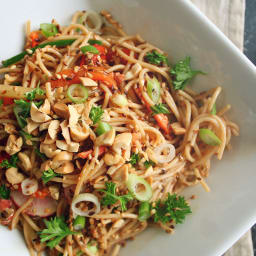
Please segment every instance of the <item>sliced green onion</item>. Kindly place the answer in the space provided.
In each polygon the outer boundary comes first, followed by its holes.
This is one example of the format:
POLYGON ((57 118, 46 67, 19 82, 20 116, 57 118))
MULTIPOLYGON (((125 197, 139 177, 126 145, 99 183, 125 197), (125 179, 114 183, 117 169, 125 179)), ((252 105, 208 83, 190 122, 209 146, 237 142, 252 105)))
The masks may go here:
POLYGON ((99 136, 111 130, 112 128, 108 123, 100 121, 98 124, 98 127, 96 129, 96 134, 99 136))
POLYGON ((44 36, 48 38, 48 37, 53 36, 54 36, 58 33, 58 29, 57 29, 56 25, 49 23, 42 23, 41 25, 40 23, 40 28, 44 36))
POLYGON ((88 97, 88 89, 82 85, 80 84, 73 84, 68 88, 67 95, 70 100, 75 103, 81 103, 85 102, 88 97), (74 96, 74 94, 80 95, 78 96, 74 96))
POLYGON ((144 221, 148 219, 150 217, 150 213, 151 207, 150 203, 146 201, 147 202, 143 202, 140 204, 139 211, 139 217, 138 217, 140 221, 144 221))
POLYGON ((80 48, 80 49, 85 55, 88 51, 89 53, 98 54, 99 53, 98 49, 95 47, 91 45, 87 45, 80 48))
MULTIPOLYGON (((77 252, 76 255, 76 256, 80 256, 84 254, 83 253, 81 250, 77 252)), ((62 256, 64 254, 61 253, 57 256, 62 256)))
POLYGON ((148 77, 147 82, 147 91, 149 96, 152 100, 154 103, 158 103, 158 102, 160 98, 160 92, 161 90, 159 81, 154 77, 152 78, 154 79, 149 79, 148 77))
POLYGON ((118 106, 123 107, 128 105, 128 102, 126 96, 122 94, 115 94, 114 96, 113 94, 112 101, 112 102, 118 106))
POLYGON ((60 40, 44 43, 41 44, 36 46, 36 47, 30 49, 31 51, 31 53, 27 52, 29 51, 24 51, 21 53, 10 58, 6 60, 2 61, 3 66, 6 67, 7 67, 20 61, 27 55, 32 55, 35 51, 35 50, 39 48, 43 48, 48 45, 53 46, 59 47, 63 47, 69 45, 70 45, 77 39, 67 39, 65 40, 60 40))
POLYGON ((77 230, 82 230, 85 226, 86 222, 86 218, 83 216, 77 216, 74 221, 74 229, 77 230))
POLYGON ((147 183, 145 179, 134 174, 130 174, 126 183, 128 189, 137 200, 144 202, 144 201, 148 201, 151 199, 152 195, 152 190, 151 186, 147 183), (140 188, 139 186, 140 184, 140 188))
POLYGON ((102 41, 98 40, 97 40, 92 39, 88 40, 88 43, 91 45, 97 44, 98 45, 102 45, 103 44, 102 41))
POLYGON ((212 115, 216 115, 217 111, 216 108, 216 104, 215 102, 212 108, 211 113, 212 115))
POLYGON ((97 244, 96 246, 96 241, 92 241, 87 244, 87 248, 92 254, 96 254, 98 251, 97 244))
POLYGON ((221 144, 222 142, 215 134, 214 132, 210 130, 205 128, 201 128, 199 131, 199 136, 202 141, 207 144, 213 146, 217 146, 221 144))

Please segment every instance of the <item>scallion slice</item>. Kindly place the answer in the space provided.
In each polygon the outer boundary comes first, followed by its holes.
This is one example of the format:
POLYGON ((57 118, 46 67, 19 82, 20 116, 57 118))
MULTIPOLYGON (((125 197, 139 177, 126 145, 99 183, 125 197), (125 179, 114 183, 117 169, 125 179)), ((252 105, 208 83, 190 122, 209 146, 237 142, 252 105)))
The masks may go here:
POLYGON ((144 201, 148 201, 151 199, 152 195, 152 189, 145 179, 134 174, 130 174, 126 183, 128 189, 137 200, 144 202, 144 201))
POLYGON ((80 84, 73 84, 68 88, 67 95, 70 100, 75 103, 81 103, 85 102, 88 97, 88 90, 87 88, 80 84))
POLYGON ((111 130, 112 128, 108 123, 100 121, 99 123, 98 121, 98 127, 96 129, 96 134, 99 136, 111 130))
POLYGON ((88 43, 91 45, 97 44, 98 45, 102 45, 103 44, 102 41, 98 40, 97 40, 92 39, 88 40, 88 43))
POLYGON ((146 201, 147 202, 143 202, 140 204, 139 211, 139 215, 138 219, 141 221, 145 221, 150 217, 150 213, 151 207, 150 203, 146 201))
POLYGON ((90 241, 87 245, 87 249, 93 254, 96 254, 98 252, 97 243, 97 242, 93 240, 94 241, 90 241))
POLYGON ((49 45, 52 46, 60 47, 64 47, 68 45, 70 45, 77 39, 66 39, 64 40, 60 40, 48 42, 37 45, 37 46, 30 49, 31 50, 31 54, 30 52, 29 54, 27 50, 6 60, 2 61, 3 66, 6 67, 7 67, 20 61, 27 55, 32 55, 35 51, 36 49, 40 48, 44 48, 44 47, 49 45))
POLYGON ((159 81, 154 77, 152 78, 154 79, 149 79, 148 77, 147 82, 147 91, 149 96, 152 100, 154 103, 158 103, 158 102, 160 98, 160 90, 161 90, 159 81))
POLYGON ((53 36, 54 36, 58 33, 58 29, 57 29, 56 25, 49 23, 42 23, 41 25, 40 23, 40 28, 44 36, 48 38, 48 37, 53 36))
POLYGON ((216 107, 216 103, 215 102, 212 108, 211 113, 212 115, 216 115, 217 111, 216 107))
POLYGON ((202 141, 207 144, 213 146, 217 146, 221 144, 222 142, 215 134, 214 132, 210 130, 205 128, 201 128, 199 131, 199 136, 202 141))
POLYGON ((91 45, 87 45, 80 48, 80 49, 85 55, 88 51, 89 53, 98 54, 99 53, 98 49, 95 47, 91 45))
POLYGON ((83 216, 77 216, 74 221, 74 229, 77 230, 82 230, 85 226, 86 222, 86 218, 83 216))

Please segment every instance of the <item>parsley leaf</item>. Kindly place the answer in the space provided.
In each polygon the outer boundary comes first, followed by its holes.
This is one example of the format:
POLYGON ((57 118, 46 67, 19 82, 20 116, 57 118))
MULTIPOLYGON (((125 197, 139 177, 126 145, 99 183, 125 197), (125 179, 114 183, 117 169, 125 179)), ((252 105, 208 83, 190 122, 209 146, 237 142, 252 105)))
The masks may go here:
POLYGON ((161 113, 165 114, 169 114, 170 113, 166 105, 161 103, 160 104, 156 104, 153 106, 151 106, 151 110, 153 111, 153 115, 159 114, 161 113))
POLYGON ((133 153, 131 156, 129 163, 133 164, 131 165, 134 166, 139 162, 140 158, 139 154, 137 154, 133 153))
MULTIPOLYGON (((26 118, 30 117, 30 114, 31 102, 28 102, 22 99, 18 100, 14 100, 15 105, 13 109, 15 116, 20 127, 23 129, 27 124, 26 118)), ((35 107, 40 107, 43 103, 43 100, 33 103, 37 106, 35 107)))
POLYGON ((190 207, 182 196, 177 196, 176 194, 172 194, 168 193, 168 197, 164 201, 158 200, 153 208, 154 210, 155 208, 154 221, 156 222, 161 221, 159 222, 166 223, 172 220, 177 224, 183 222, 187 214, 191 213, 191 211, 190 207))
POLYGON ((200 74, 205 74, 204 72, 191 69, 190 62, 191 58, 190 57, 186 57, 185 59, 180 61, 170 70, 170 74, 174 76, 173 84, 175 90, 183 90, 187 84, 195 75, 200 74))
POLYGON ((0 197, 3 199, 9 199, 10 197, 10 189, 8 188, 3 184, 4 185, 0 186, 0 197))
POLYGON ((155 166, 155 163, 151 160, 148 161, 147 159, 144 163, 144 165, 147 169, 148 168, 151 166, 155 166))
POLYGON ((77 232, 73 232, 70 230, 65 222, 63 217, 55 217, 50 220, 51 221, 44 220, 44 222, 46 226, 46 228, 39 232, 40 238, 40 240, 42 243, 47 242, 46 245, 51 248, 53 248, 61 242, 61 240, 65 238, 66 236, 74 234, 77 234, 77 232))
POLYGON ((45 91, 41 89, 40 89, 39 85, 40 87, 40 82, 39 80, 37 87, 33 90, 30 92, 28 92, 25 94, 27 99, 31 101, 35 99, 36 95, 44 95, 45 93, 45 91))
POLYGON ((61 175, 55 172, 54 171, 53 169, 49 169, 45 171, 44 170, 42 177, 41 177, 43 181, 44 185, 45 184, 51 180, 52 178, 56 177, 61 176, 61 175))
POLYGON ((3 104, 3 99, 0 99, 0 108, 3 104))
POLYGON ((122 212, 127 210, 126 204, 129 203, 127 202, 133 199, 133 196, 129 193, 125 195, 120 196, 116 195, 116 184, 112 182, 105 182, 106 190, 98 190, 105 193, 105 196, 102 198, 101 203, 104 206, 112 205, 116 203, 118 200, 120 203, 122 212))
POLYGON ((93 106, 90 111, 89 115, 90 119, 94 122, 92 123, 95 124, 100 121, 102 116, 104 112, 104 110, 100 107, 95 107, 93 106))
POLYGON ((6 160, 4 160, 0 163, 0 167, 4 168, 8 168, 6 169, 13 167, 17 168, 18 157, 17 153, 13 155, 12 155, 10 159, 11 160, 4 159, 6 160))
POLYGON ((15 104, 14 108, 13 110, 16 117, 18 123, 21 128, 24 128, 27 124, 26 117, 27 119, 30 115, 31 102, 26 102, 26 101, 22 99, 20 100, 14 100, 15 104))
POLYGON ((145 57, 148 62, 152 64, 159 65, 162 63, 164 63, 168 64, 168 62, 167 57, 160 53, 159 54, 156 50, 152 50, 154 51, 147 53, 145 57))

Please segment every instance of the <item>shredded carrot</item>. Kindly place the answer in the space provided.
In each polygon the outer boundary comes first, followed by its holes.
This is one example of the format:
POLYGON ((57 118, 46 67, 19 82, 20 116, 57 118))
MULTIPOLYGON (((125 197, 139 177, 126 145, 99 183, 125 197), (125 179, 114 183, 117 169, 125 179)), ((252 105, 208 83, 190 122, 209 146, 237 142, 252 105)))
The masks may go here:
POLYGON ((62 71, 57 74, 62 76, 62 78, 60 79, 53 79, 51 80, 51 84, 52 88, 63 87, 67 85, 69 86, 70 85, 80 83, 80 77, 84 77, 88 75, 88 77, 96 81, 100 81, 106 84, 107 86, 112 87, 112 86, 116 87, 116 82, 113 76, 113 73, 108 74, 103 71, 100 71, 103 69, 97 69, 97 67, 93 68, 95 70, 89 71, 88 72, 85 68, 81 67, 77 72, 71 69, 67 69, 62 71), (64 76, 66 78, 63 78, 63 74, 64 76))
POLYGON ((106 151, 106 147, 104 146, 100 146, 99 149, 99 155, 101 155, 106 151))
POLYGON ((150 104, 147 102, 143 96, 141 91, 140 88, 134 88, 135 92, 138 97, 144 104, 148 111, 151 113, 152 111, 150 107, 150 104))
POLYGON ((103 72, 94 71, 92 72, 88 72, 92 77, 92 79, 96 81, 100 81, 104 83, 109 87, 113 87, 112 86, 116 87, 116 81, 114 79, 112 74, 108 74, 103 72))
POLYGON ((78 158, 87 159, 90 154, 92 154, 93 150, 89 150, 87 151, 81 152, 77 154, 77 156, 78 158))
MULTIPOLYGON (((170 131, 169 126, 169 122, 168 118, 165 114, 161 113, 159 114, 154 115, 154 118, 157 122, 158 126, 168 134, 170 131)), ((150 105, 145 99, 143 96, 141 91, 140 88, 135 88, 135 92, 136 94, 144 104, 149 112, 151 113, 152 111, 150 107, 150 105)))
POLYGON ((159 114, 154 115, 154 118, 157 122, 160 128, 164 130, 167 133, 169 133, 169 127, 168 129, 169 122, 168 118, 165 114, 161 113, 159 114))
MULTIPOLYGON (((90 150, 78 153, 77 156, 78 158, 87 159, 89 156, 90 155, 94 152, 93 151, 91 148, 90 150)), ((99 149, 99 156, 103 154, 106 150, 106 147, 104 146, 100 146, 99 149)))

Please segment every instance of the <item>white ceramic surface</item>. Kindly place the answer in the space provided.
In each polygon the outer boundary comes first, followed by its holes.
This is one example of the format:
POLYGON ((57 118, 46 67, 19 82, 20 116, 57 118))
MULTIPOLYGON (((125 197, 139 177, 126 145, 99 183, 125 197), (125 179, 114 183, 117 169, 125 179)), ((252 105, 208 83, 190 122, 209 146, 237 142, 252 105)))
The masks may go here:
MULTIPOLYGON (((138 237, 135 241, 129 242, 120 255, 125 256, 131 255, 136 256, 171 255, 180 256, 190 255, 195 256, 213 256, 220 255, 227 249, 246 231, 256 222, 256 137, 255 133, 256 121, 256 69, 244 55, 204 16, 186 0, 86 0, 46 0, 42 1, 26 0, 8 0, 1 3, 0 27, 2 36, 1 38, 0 59, 10 57, 21 50, 24 34, 23 26, 26 20, 30 19, 35 27, 44 22, 50 22, 53 17, 63 24, 67 23, 74 11, 84 9, 109 9, 124 26, 129 33, 139 33, 148 40, 166 51, 173 63, 187 55, 192 56, 192 63, 193 67, 206 71, 209 75, 198 77, 193 84, 194 88, 200 90, 215 86, 218 84, 223 86, 224 92, 220 103, 231 103, 233 107, 230 116, 241 126, 241 136, 232 140, 233 148, 231 152, 226 152, 222 161, 213 161, 211 174, 207 181, 212 190, 211 193, 206 193, 200 186, 188 189, 185 193, 189 195, 196 194, 197 199, 192 202, 192 208, 193 214, 188 217, 183 225, 178 225, 176 232, 173 236, 169 236, 159 229, 152 228, 138 237)), ((0 255, 21 256, 29 255, 17 231, 12 232, 0 227, 0 255)))

